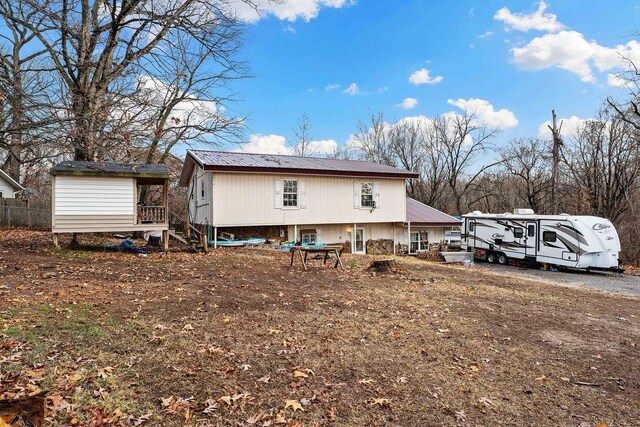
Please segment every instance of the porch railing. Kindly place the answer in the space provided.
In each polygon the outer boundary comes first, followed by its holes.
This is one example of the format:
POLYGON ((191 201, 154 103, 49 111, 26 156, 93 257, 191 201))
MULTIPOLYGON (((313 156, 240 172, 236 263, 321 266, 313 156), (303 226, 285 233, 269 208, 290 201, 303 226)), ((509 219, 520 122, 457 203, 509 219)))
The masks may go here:
POLYGON ((138 224, 151 223, 157 223, 162 224, 167 222, 166 210, 164 206, 138 206, 137 219, 138 224))

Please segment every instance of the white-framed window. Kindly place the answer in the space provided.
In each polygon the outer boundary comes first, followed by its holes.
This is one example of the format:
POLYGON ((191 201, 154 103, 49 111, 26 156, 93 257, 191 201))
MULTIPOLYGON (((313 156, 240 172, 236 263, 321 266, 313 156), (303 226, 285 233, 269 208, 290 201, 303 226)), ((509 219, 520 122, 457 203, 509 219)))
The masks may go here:
POLYGON ((373 182, 361 182, 361 188, 360 195, 361 201, 360 206, 364 208, 369 208, 374 207, 374 193, 373 186, 374 188, 373 182))
POLYGON ((205 195, 205 182, 203 178, 201 181, 201 197, 204 201, 205 195))
POLYGON ((282 207, 298 207, 298 181, 293 179, 288 179, 283 181, 282 207))
POLYGON ((419 251, 425 251, 429 249, 428 246, 429 245, 428 238, 428 231, 419 231, 417 232, 411 232, 410 247, 410 253, 416 253, 419 251))
POLYGON ((315 230, 302 230, 301 233, 301 241, 303 245, 313 245, 317 243, 317 234, 315 230))

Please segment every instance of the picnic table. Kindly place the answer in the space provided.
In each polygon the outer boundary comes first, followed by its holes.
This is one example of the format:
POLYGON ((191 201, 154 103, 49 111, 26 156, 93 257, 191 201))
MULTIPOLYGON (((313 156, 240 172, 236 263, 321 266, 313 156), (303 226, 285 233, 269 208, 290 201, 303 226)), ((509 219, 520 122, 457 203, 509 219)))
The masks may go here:
POLYGON ((325 264, 330 254, 334 255, 336 260, 335 263, 334 268, 338 268, 339 265, 343 270, 345 269, 340 257, 344 248, 341 246, 328 246, 330 245, 318 247, 310 246, 292 246, 290 250, 291 254, 291 266, 293 266, 295 254, 298 253, 302 263, 304 271, 307 271, 307 266, 306 261, 309 253, 316 254, 324 254, 324 259, 323 264, 325 264))

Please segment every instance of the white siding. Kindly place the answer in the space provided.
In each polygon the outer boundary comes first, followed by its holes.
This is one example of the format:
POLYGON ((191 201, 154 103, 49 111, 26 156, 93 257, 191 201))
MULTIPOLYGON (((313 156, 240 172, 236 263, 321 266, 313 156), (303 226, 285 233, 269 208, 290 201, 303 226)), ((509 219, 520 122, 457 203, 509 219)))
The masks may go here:
POLYGON ((54 211, 56 216, 123 216, 130 217, 130 223, 133 224, 135 208, 135 180, 131 178, 91 177, 57 176, 55 180, 55 192, 54 211))
POLYGON ((212 173, 203 171, 202 169, 195 167, 187 188, 189 201, 188 205, 189 213, 189 222, 197 224, 212 224, 212 209, 213 187, 212 173), (202 185, 204 182, 204 197, 202 194, 202 185))
POLYGON ((406 219, 405 179, 382 179, 296 175, 257 174, 241 173, 215 173, 213 177, 213 224, 220 226, 332 224, 402 222, 406 219), (300 182, 304 180, 305 208, 297 208, 277 207, 275 201, 277 180, 296 179, 300 182), (360 181, 377 183, 379 191, 378 197, 380 208, 374 209, 354 207, 354 189, 360 181))
POLYGON ((13 187, 6 182, 4 180, 1 176, 0 178, 0 193, 2 193, 2 198, 14 198, 14 191, 13 187))

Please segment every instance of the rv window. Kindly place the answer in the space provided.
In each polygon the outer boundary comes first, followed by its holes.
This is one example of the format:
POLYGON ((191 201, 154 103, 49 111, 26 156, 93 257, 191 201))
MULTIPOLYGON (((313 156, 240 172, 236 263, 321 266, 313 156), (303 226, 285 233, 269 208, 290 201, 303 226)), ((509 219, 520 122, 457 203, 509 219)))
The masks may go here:
POLYGON ((475 222, 469 222, 469 232, 474 232, 475 230, 475 222))
POLYGON ((514 228, 514 238, 521 238, 524 236, 524 232, 523 228, 522 228, 516 227, 518 228, 514 228))
POLYGON ((556 242, 557 238, 556 232, 548 231, 544 231, 543 234, 543 241, 546 242, 556 242))
POLYGON ((527 233, 528 237, 535 237, 535 226, 534 224, 530 224, 529 226, 528 224, 528 229, 527 233))

